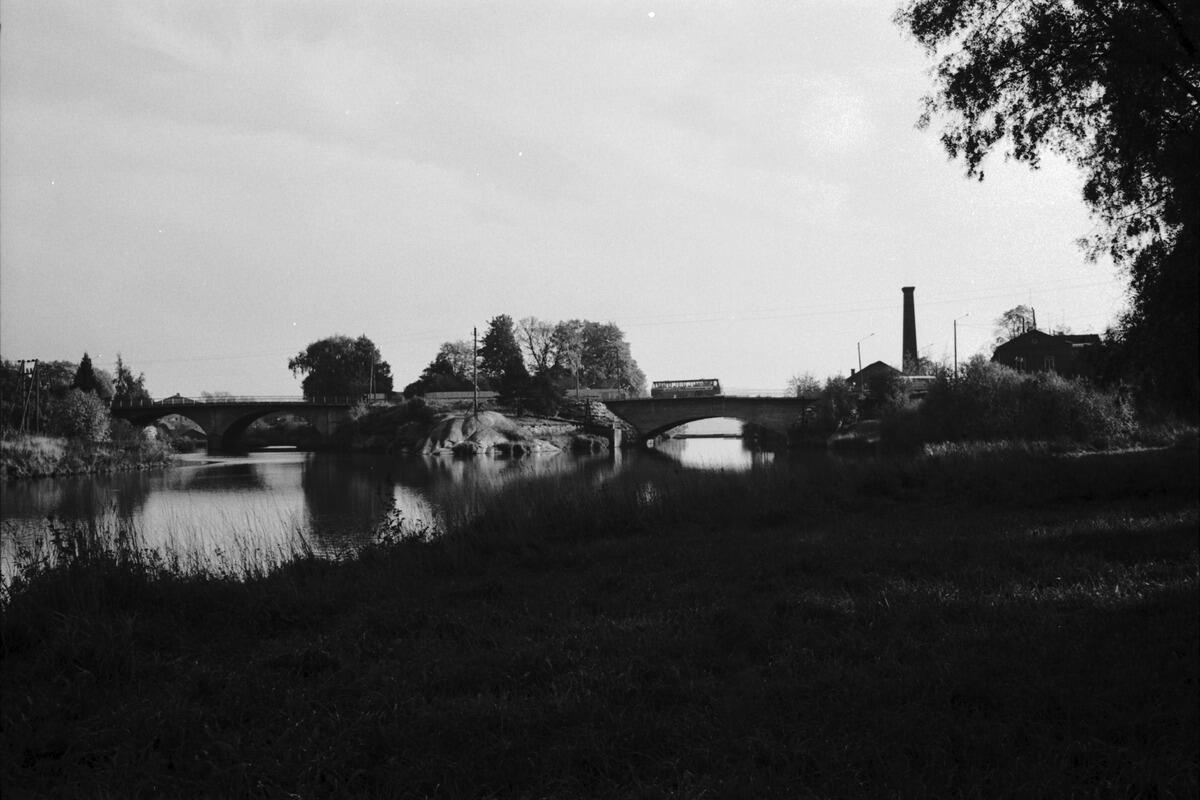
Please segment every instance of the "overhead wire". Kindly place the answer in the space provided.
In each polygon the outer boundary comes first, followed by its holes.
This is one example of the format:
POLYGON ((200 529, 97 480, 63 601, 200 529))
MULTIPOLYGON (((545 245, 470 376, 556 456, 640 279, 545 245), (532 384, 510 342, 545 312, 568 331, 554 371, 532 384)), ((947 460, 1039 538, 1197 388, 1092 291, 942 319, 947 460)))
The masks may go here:
MULTIPOLYGON (((745 310, 664 312, 660 314, 617 314, 603 317, 627 328, 649 328, 666 326, 723 323, 742 323, 854 314, 893 310, 898 304, 880 299, 861 303, 847 303, 800 306, 789 305, 745 310)), ((925 307, 1014 296, 1032 288, 1042 294, 1114 285, 1112 281, 1099 281, 1063 283, 1059 280, 1051 280, 1009 289, 1001 287, 981 287, 969 291, 931 298, 922 298, 921 305, 925 307)), ((180 356, 172 358, 139 359, 138 364, 159 364, 241 360, 283 356, 296 352, 295 348, 279 348, 254 352, 180 356)), ((451 340, 456 337, 448 328, 430 328, 419 331, 391 335, 386 338, 375 340, 377 345, 400 346, 400 342, 451 340)), ((971 322, 970 327, 991 327, 971 322)))

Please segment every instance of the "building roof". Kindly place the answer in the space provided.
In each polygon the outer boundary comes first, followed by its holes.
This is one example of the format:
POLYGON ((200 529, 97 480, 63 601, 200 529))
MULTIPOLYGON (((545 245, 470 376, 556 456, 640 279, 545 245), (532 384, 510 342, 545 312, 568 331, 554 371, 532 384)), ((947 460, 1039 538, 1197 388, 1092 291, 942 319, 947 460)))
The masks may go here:
POLYGON ((1100 337, 1096 334, 1055 334, 1035 329, 1031 329, 997 346, 993 352, 999 352, 1004 349, 1013 349, 1020 350, 1027 347, 1054 346, 1065 348, 1080 348, 1100 344, 1100 337))
POLYGON ((848 382, 858 384, 860 381, 867 380, 876 375, 889 374, 901 375, 901 371, 880 360, 872 363, 855 372, 848 378, 848 382))

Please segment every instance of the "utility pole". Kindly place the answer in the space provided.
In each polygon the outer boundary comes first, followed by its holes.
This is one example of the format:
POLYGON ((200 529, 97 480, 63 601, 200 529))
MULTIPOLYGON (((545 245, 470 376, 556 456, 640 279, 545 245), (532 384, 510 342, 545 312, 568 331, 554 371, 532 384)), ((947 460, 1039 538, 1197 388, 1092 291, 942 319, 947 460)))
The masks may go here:
POLYGON ((473 327, 473 352, 472 350, 473 359, 472 363, 473 369, 473 416, 478 417, 478 396, 477 373, 478 369, 477 346, 477 327, 473 327))
POLYGON ((34 434, 40 434, 40 382, 39 369, 40 363, 38 359, 33 359, 33 370, 31 374, 31 379, 34 386, 34 434))
POLYGON ((21 358, 19 365, 21 382, 22 406, 22 412, 20 424, 20 429, 23 433, 27 432, 26 420, 28 408, 30 387, 25 385, 26 375, 26 366, 27 360, 21 358))
POLYGON ((21 379, 23 383, 23 401, 20 428, 23 432, 28 432, 28 414, 31 395, 34 403, 34 432, 38 433, 39 429, 40 416, 38 406, 40 399, 40 390, 37 379, 37 368, 39 363, 37 359, 19 359, 21 379), (24 383, 27 379, 28 383, 24 383))
POLYGON ((953 323, 954 339, 954 379, 957 383, 958 377, 958 364, 957 341, 957 323, 959 319, 963 319, 970 316, 970 312, 960 317, 954 319, 953 323))

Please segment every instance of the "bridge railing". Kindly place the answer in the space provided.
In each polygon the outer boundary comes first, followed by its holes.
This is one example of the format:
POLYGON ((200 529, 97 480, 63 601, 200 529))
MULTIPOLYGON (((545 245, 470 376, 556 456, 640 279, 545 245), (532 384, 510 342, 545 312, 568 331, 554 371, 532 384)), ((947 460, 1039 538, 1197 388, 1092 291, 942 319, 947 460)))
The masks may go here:
POLYGON ((352 405, 364 399, 360 396, 328 396, 314 397, 292 396, 225 396, 193 398, 176 395, 156 400, 152 398, 136 399, 114 399, 111 405, 112 409, 137 408, 146 408, 179 405, 184 406, 207 405, 264 404, 295 405, 352 405))

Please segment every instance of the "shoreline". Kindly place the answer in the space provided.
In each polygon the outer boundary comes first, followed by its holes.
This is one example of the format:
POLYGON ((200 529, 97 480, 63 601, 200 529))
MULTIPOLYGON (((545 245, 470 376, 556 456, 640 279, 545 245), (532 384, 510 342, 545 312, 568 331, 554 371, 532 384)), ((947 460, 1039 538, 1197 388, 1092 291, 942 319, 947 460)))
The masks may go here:
POLYGON ((0 472, 6 482, 18 480, 93 475, 171 467, 179 455, 165 443, 157 441, 119 442, 84 442, 40 435, 26 435, 0 440, 0 472))

